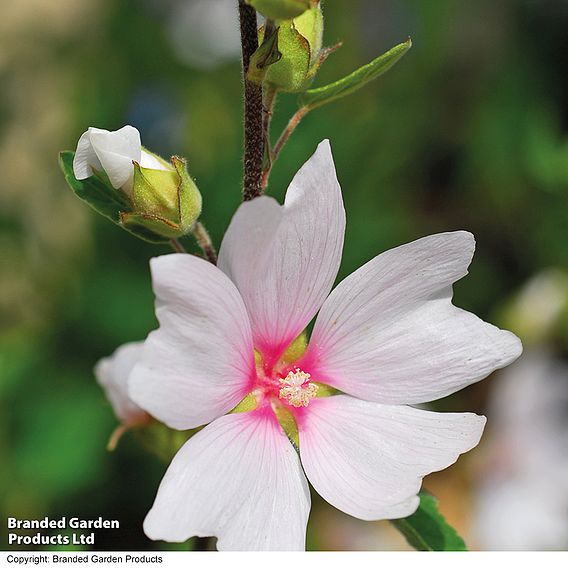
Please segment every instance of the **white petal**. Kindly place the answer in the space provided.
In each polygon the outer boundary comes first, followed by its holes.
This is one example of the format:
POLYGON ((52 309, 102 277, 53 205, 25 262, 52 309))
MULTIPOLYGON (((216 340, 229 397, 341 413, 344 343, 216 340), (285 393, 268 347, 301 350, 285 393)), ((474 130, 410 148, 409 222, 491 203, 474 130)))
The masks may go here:
POLYGON ((140 162, 140 166, 144 168, 168 171, 175 169, 162 159, 142 148, 140 162))
POLYGON ((309 489, 297 455, 275 419, 271 411, 262 411, 227 415, 215 421, 188 441, 176 455, 161 484, 154 504, 144 522, 144 530, 150 538, 182 543, 191 536, 217 536, 219 550, 304 550, 305 534, 310 505, 309 489))
POLYGON ((133 175, 133 161, 141 161, 141 149, 140 134, 138 130, 128 125, 116 131, 110 132, 93 128, 89 129, 90 133, 90 139, 93 149, 97 156, 113 187, 117 189, 127 185, 131 184, 133 175))
POLYGON ((103 388, 107 397, 111 404, 118 419, 126 425, 132 425, 145 421, 148 417, 145 411, 133 402, 128 393, 127 380, 133 368, 140 358, 142 350, 143 342, 126 343, 120 347, 110 356, 99 361, 95 367, 95 375, 99 383, 103 388))
MULTIPOLYGON (((89 177, 93 175, 93 168, 97 170, 102 170, 102 166, 91 144, 91 133, 96 130, 99 130, 91 127, 85 132, 81 136, 78 142, 73 162, 73 169, 75 177, 79 180, 87 179, 89 177)), ((101 131, 105 133, 109 131, 101 131)))
POLYGON ((315 153, 298 172, 288 188, 284 205, 280 207, 272 198, 262 197, 241 205, 230 224, 222 244, 218 266, 229 275, 240 290, 251 318, 255 345, 268 358, 276 358, 306 326, 314 316, 332 287, 340 264, 344 233, 345 217, 340 187, 337 180, 329 142, 323 141, 315 153))
POLYGON ((130 395, 141 407, 172 428, 189 429, 206 423, 231 410, 249 392, 255 373, 254 355, 249 321, 243 302, 235 286, 223 272, 204 260, 188 254, 172 254, 151 259, 151 265, 154 291, 156 295, 156 314, 161 327, 149 335, 145 343, 142 359, 130 376, 130 395))
POLYGON ((367 402, 344 395, 313 399, 299 424, 301 461, 308 479, 320 495, 337 508, 355 517, 367 520, 401 518, 413 513, 420 501, 417 496, 423 477, 429 473, 443 469, 455 462, 459 455, 478 445, 486 419, 475 414, 435 413, 404 406, 393 406, 367 402))
POLYGON ((391 250, 376 257, 340 283, 325 303, 316 321, 304 367, 320 381, 363 399, 396 404, 413 404, 441 398, 483 378, 496 369, 507 365, 520 355, 522 348, 517 336, 482 321, 474 315, 453 306, 451 284, 465 275, 473 253, 474 243, 473 236, 465 231, 430 236, 391 250))

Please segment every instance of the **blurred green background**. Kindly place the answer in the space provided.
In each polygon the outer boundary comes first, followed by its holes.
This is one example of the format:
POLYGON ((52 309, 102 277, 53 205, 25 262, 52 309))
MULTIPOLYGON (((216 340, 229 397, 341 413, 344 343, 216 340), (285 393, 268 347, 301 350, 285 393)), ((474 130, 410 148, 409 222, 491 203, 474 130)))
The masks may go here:
MULTIPOLYGON (((92 374, 93 365, 124 342, 142 339, 156 325, 147 259, 170 250, 142 243, 96 214, 71 194, 57 165, 57 151, 74 148, 81 133, 90 125, 113 130, 130 123, 140 129, 144 146, 166 157, 174 153, 185 156, 204 198, 203 221, 218 244, 240 200, 242 113, 238 34, 234 2, 221 0, 22 0, 2 3, 0 26, 0 318, 0 509, 3 517, 37 518, 66 516, 119 518, 122 530, 98 532, 96 549, 168 549, 172 546, 147 540, 140 529, 166 465, 144 451, 133 434, 127 434, 113 454, 104 447, 117 422, 92 374)), ((296 131, 273 171, 269 193, 281 198, 292 176, 324 137, 331 140, 349 219, 341 278, 381 251, 434 232, 466 228, 475 234, 478 245, 470 275, 456 286, 455 303, 520 334, 528 347, 539 342, 561 359, 567 348, 568 330, 565 305, 544 332, 535 332, 519 315, 512 300, 529 279, 548 268, 567 269, 568 185, 568 3, 564 0, 326 0, 326 45, 343 40, 344 46, 326 62, 314 84, 332 81, 411 36, 415 47, 390 72, 357 94, 311 113, 296 131)), ((406 547, 385 523, 366 523, 349 519, 315 497, 307 543, 314 549, 406 547)), ((426 485, 441 498, 441 508, 468 538, 472 547, 482 546, 471 533, 480 450, 476 450, 448 472, 434 475, 426 485)), ((486 411, 496 377, 439 402, 437 409, 486 411)), ((280 131, 296 108, 295 95, 280 96, 272 133, 280 131)), ((0 548, 8 548, 3 533, 0 548)))

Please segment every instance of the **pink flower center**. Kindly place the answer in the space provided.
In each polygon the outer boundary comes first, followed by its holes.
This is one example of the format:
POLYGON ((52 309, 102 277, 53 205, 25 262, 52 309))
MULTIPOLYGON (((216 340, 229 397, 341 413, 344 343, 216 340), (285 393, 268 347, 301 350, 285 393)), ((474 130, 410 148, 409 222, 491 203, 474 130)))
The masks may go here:
POLYGON ((311 399, 315 397, 318 390, 318 385, 310 382, 311 375, 302 371, 298 367, 294 370, 289 372, 285 378, 280 378, 279 381, 281 387, 279 391, 279 398, 285 400, 291 405, 295 407, 307 407, 311 399))
POLYGON ((257 375, 256 384, 253 392, 259 402, 264 401, 272 404, 280 402, 298 408, 308 406, 311 399, 315 397, 319 388, 317 384, 310 381, 311 375, 297 367, 290 367, 289 364, 285 366, 278 366, 272 369, 268 368, 257 367, 257 375))

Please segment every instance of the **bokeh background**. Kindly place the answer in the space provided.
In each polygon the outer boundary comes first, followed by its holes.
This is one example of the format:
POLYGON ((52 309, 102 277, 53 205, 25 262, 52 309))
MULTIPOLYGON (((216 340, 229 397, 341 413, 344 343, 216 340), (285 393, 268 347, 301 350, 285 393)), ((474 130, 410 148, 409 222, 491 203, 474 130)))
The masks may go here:
MULTIPOLYGON (((393 70, 355 95, 313 112, 300 126, 274 169, 269 192, 280 198, 292 176, 322 138, 331 138, 349 219, 340 278, 385 249, 434 232, 467 228, 477 237, 477 251, 469 276, 455 286, 455 303, 517 333, 525 343, 525 355, 515 366, 432 406, 439 410, 486 412, 490 421, 482 444, 453 467, 426 480, 426 487, 440 498, 440 508, 474 549, 560 549, 568 547, 568 244, 568 2, 561 0, 326 0, 326 44, 344 40, 344 47, 328 60, 315 82, 320 85, 342 76, 411 35, 414 47, 393 70)), ((57 166, 57 151, 75 148, 78 137, 90 124, 112 130, 131 123, 141 131, 144 144, 157 153, 184 155, 204 197, 203 220, 217 244, 240 200, 242 110, 238 31, 233 0, 3 0, 0 24, 0 306, 0 548, 7 549, 5 517, 35 518, 67 516, 120 519, 121 531, 99 531, 95 548, 141 550, 185 548, 147 540, 140 527, 167 464, 146 451, 135 434, 126 434, 113 454, 104 447, 117 422, 93 376, 93 365, 124 342, 143 339, 156 325, 147 259, 169 250, 140 242, 96 214, 71 194, 57 166)), ((307 541, 310 549, 405 549, 405 544, 388 523, 365 523, 341 514, 315 496, 307 541)), ((296 108, 296 96, 280 96, 272 132, 278 132, 296 108)))

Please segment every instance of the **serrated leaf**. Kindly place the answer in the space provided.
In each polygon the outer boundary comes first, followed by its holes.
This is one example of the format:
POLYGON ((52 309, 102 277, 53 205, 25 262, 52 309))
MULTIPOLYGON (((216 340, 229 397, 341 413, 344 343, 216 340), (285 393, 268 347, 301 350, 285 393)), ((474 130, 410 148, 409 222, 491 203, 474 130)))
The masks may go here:
POLYGON ((420 506, 414 514, 406 518, 391 521, 394 526, 403 534, 410 545, 419 551, 465 551, 467 548, 464 541, 453 527, 449 525, 438 509, 438 500, 432 495, 422 490, 420 494, 420 506))
POLYGON ((369 63, 361 67, 355 71, 339 80, 322 87, 310 89, 306 91, 300 96, 299 101, 301 107, 305 107, 310 110, 329 103, 353 93, 381 75, 391 68, 410 48, 412 44, 410 39, 405 42, 398 45, 369 63))

